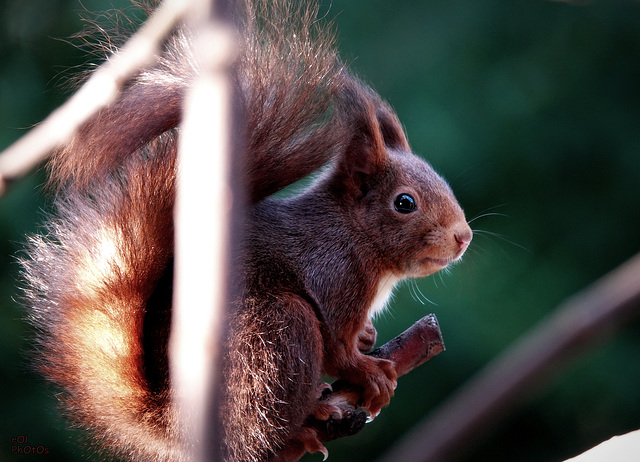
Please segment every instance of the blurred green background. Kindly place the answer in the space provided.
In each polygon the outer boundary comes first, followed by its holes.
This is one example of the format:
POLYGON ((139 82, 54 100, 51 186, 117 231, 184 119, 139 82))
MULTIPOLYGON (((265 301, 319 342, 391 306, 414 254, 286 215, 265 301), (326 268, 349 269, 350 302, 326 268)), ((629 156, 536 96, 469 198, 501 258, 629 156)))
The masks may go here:
MULTIPOLYGON (((558 2, 542 0, 332 0, 329 16, 336 18, 343 57, 394 106, 406 128, 413 149, 427 158, 450 182, 469 218, 489 214, 472 222, 477 234, 465 259, 451 271, 419 282, 419 288, 430 302, 412 297, 409 286, 401 287, 388 314, 378 321, 379 339, 384 342, 427 313, 437 313, 448 350, 401 381, 392 404, 358 436, 328 444, 332 461, 370 461, 390 447, 396 438, 427 415, 500 352, 552 312, 558 303, 640 251, 640 2, 629 0, 558 2)), ((574 455, 612 435, 640 428, 640 325, 636 322, 568 365, 539 392, 529 398, 469 453, 467 461, 557 461, 574 455)), ((46 205, 40 171, 15 184, 0 202, 0 461, 43 460, 82 460, 86 455, 73 444, 74 436, 56 414, 53 393, 29 369, 25 354, 30 344, 23 310, 16 301, 17 256, 27 233, 36 231, 46 205), (48 455, 11 455, 12 438, 28 437, 28 445, 48 449, 48 455)), ((6 147, 68 97, 68 80, 91 58, 65 40, 83 27, 77 13, 83 8, 78 0, 0 0, 0 147, 6 147)), ((117 1, 82 0, 87 10, 98 11, 125 4, 117 1)), ((321 460, 317 454, 305 460, 321 460)))

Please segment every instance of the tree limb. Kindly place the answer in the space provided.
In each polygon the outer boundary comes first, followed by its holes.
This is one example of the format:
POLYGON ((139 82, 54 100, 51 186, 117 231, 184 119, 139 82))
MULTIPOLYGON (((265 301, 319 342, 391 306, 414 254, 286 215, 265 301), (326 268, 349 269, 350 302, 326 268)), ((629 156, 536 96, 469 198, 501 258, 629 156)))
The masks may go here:
POLYGON ((34 168, 42 161, 47 158, 54 149, 68 142, 82 125, 99 110, 115 99, 124 83, 139 70, 152 62, 161 43, 171 30, 183 17, 189 6, 189 0, 167 0, 158 8, 137 33, 133 35, 121 49, 97 69, 82 87, 64 104, 54 111, 44 120, 15 142, 0 154, 0 196, 4 193, 7 183, 24 175, 34 168))

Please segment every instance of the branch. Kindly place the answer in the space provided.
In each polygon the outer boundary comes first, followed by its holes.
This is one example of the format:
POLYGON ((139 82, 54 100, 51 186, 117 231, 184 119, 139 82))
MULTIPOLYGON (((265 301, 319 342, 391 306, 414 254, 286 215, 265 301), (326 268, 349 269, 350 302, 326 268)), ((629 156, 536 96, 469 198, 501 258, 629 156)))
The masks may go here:
POLYGON ((640 253, 633 258, 560 306, 552 316, 527 335, 517 344, 491 364, 452 398, 429 419, 420 424, 381 460, 386 461, 450 461, 458 457, 462 448, 468 449, 469 442, 493 426, 513 410, 516 403, 542 385, 544 379, 549 379, 559 364, 621 326, 640 311, 640 253))
POLYGON ((184 0, 166 0, 139 30, 123 47, 106 62, 98 68, 82 87, 63 105, 54 111, 44 120, 0 154, 0 196, 4 193, 7 183, 24 175, 34 168, 42 161, 47 158, 54 149, 70 141, 79 128, 94 114, 115 99, 124 83, 140 69, 152 62, 161 43, 171 30, 184 16, 189 2, 184 0))

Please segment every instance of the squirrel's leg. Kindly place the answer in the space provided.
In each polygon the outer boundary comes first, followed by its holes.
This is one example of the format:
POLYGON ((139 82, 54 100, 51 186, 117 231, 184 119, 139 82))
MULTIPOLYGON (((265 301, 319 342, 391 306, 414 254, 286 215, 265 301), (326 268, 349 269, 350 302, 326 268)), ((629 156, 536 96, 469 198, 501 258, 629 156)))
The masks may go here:
POLYGON ((361 406, 374 417, 380 412, 381 408, 389 403, 397 383, 397 374, 393 365, 390 361, 365 355, 362 351, 368 351, 375 341, 376 332, 370 320, 364 319, 357 327, 346 330, 350 326, 344 326, 337 340, 331 341, 327 349, 329 361, 325 365, 326 373, 361 387, 362 391, 361 406))
POLYGON ((318 391, 323 353, 319 323, 312 308, 302 299, 290 293, 284 293, 273 296, 249 297, 230 314, 228 355, 225 367, 226 389, 222 411, 226 436, 225 441, 229 460, 270 460, 283 454, 287 457, 275 460, 297 460, 291 456, 296 448, 302 452, 323 450, 316 436, 303 429, 304 419, 313 412, 318 391))
MULTIPOLYGON (((320 383, 318 390, 318 399, 311 414, 318 420, 326 420, 331 417, 339 419, 342 418, 342 411, 340 407, 329 404, 321 400, 327 390, 331 391, 331 385, 327 383, 320 383)), ((368 353, 372 351, 375 345, 377 337, 377 331, 369 318, 365 323, 364 327, 360 332, 358 336, 358 342, 357 346, 359 351, 363 353, 368 353)))
MULTIPOLYGON (((342 418, 342 410, 337 406, 332 405, 322 401, 321 400, 326 390, 331 391, 331 385, 327 383, 320 383, 318 390, 318 399, 311 414, 318 420, 326 420, 331 417, 339 419, 342 418)), ((358 336, 358 350, 363 353, 367 353, 372 351, 375 345, 377 337, 377 332, 371 320, 369 318, 365 323, 364 327, 360 332, 358 336)))

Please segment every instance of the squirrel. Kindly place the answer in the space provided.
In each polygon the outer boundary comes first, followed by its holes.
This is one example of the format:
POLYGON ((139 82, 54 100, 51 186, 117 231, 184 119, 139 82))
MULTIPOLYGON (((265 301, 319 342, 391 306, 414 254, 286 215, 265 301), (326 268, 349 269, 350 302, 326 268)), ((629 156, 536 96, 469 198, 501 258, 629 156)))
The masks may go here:
MULTIPOLYGON (((393 397, 397 375, 391 362, 364 354, 374 346, 376 333, 371 320, 384 309, 394 287, 403 279, 426 277, 459 260, 472 240, 472 232, 450 187, 426 161, 412 153, 398 117, 377 93, 347 70, 335 51, 333 32, 317 20, 317 6, 297 6, 286 0, 246 0, 237 7, 235 22, 240 33, 241 54, 231 73, 243 117, 241 147, 247 188, 242 241, 233 270, 237 294, 230 307, 222 368, 221 454, 230 461, 298 460, 305 452, 327 451, 313 430, 303 424, 308 415, 326 419, 334 409, 318 400, 323 376, 339 377, 362 388, 361 406, 374 417, 393 397), (275 193, 319 169, 320 173, 305 190, 288 197, 273 197, 275 193)), ((199 71, 189 29, 180 25, 165 42, 156 62, 127 82, 119 98, 88 121, 69 144, 55 153, 49 165, 51 186, 56 196, 43 234, 31 237, 22 265, 30 320, 38 332, 38 368, 63 391, 61 399, 72 421, 87 430, 98 449, 126 460, 189 461, 189 449, 181 437, 172 403, 167 350, 170 323, 173 270, 173 214, 177 149, 184 93, 199 71)))

